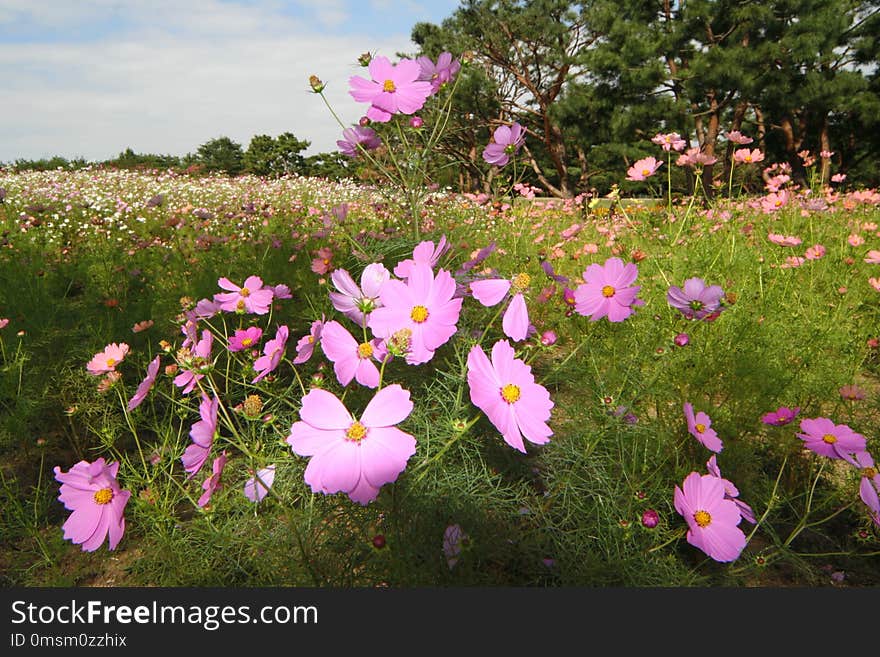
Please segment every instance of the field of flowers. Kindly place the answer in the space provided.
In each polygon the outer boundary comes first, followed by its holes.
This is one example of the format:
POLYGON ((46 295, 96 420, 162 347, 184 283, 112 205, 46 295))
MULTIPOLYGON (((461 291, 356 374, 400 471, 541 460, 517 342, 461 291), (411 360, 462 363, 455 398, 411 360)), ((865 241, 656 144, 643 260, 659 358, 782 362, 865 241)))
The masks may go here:
MULTIPOLYGON (((340 149, 383 175, 371 186, 299 177, 194 177, 169 171, 124 171, 96 166, 74 171, 0 172, 0 530, 3 585, 316 586, 688 586, 875 585, 880 583, 880 475, 874 461, 880 417, 877 374, 880 369, 880 192, 843 189, 846 176, 830 173, 830 152, 799 154, 810 179, 797 181, 788 164, 770 164, 740 131, 726 132, 730 156, 727 180, 707 180, 717 159, 674 133, 655 135, 656 155, 637 160, 608 196, 548 200, 517 174, 517 157, 529 133, 517 121, 496 127, 481 156, 497 175, 486 194, 457 194, 428 183, 462 64, 446 52, 435 62, 363 57, 371 78, 351 77, 351 96, 370 105, 358 127, 344 128, 340 149), (625 197, 666 174, 665 191, 645 204, 625 197), (695 184, 687 197, 673 195, 673 159, 695 184), (763 196, 741 196, 745 177, 763 181, 763 196)), ((323 82, 313 75, 310 88, 323 99, 323 82)))
POLYGON ((779 207, 763 198, 672 209, 521 198, 503 203, 437 191, 423 202, 421 242, 414 239, 408 219, 375 190, 311 179, 203 178, 94 169, 0 175, 4 226, 0 259, 3 556, 5 585, 223 585, 312 584, 338 586, 487 585, 743 585, 878 584, 877 472, 870 456, 878 434, 879 195, 871 192, 813 194, 791 191, 779 207))

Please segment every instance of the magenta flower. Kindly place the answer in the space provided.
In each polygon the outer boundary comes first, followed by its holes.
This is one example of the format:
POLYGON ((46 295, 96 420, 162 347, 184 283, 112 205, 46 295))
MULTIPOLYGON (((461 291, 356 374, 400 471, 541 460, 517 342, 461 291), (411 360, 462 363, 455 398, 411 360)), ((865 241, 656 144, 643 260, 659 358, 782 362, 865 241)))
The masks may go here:
POLYGON ((367 80, 359 76, 352 76, 349 81, 351 89, 349 93, 358 102, 368 102, 372 104, 365 114, 370 120, 382 123, 390 121, 392 115, 400 113, 410 115, 421 109, 432 92, 432 86, 430 82, 419 80, 422 71, 418 62, 402 58, 395 66, 384 56, 373 57, 368 67, 372 80, 367 80))
POLYGON ((296 347, 297 355, 292 362, 296 365, 306 362, 311 358, 316 345, 320 340, 324 323, 323 314, 322 319, 312 322, 310 329, 310 333, 304 336, 298 341, 296 347))
POLYGON ((382 285, 390 279, 391 273, 380 263, 372 263, 363 270, 361 277, 361 287, 357 285, 349 273, 343 269, 336 269, 331 275, 331 279, 338 292, 330 292, 329 294, 333 307, 361 327, 366 327, 370 313, 381 304, 379 296, 382 285))
POLYGON ((199 408, 200 420, 193 424, 189 433, 193 443, 186 448, 181 458, 184 468, 188 475, 187 479, 193 478, 202 467, 209 455, 217 429, 219 401, 216 397, 210 399, 203 393, 199 408))
POLYGON ((775 411, 766 413, 761 417, 761 421, 765 424, 776 426, 783 426, 791 423, 800 411, 800 407, 789 408, 787 407, 780 407, 775 411))
POLYGON ((382 143, 380 138, 376 132, 368 127, 355 126, 343 130, 343 139, 335 142, 342 153, 351 158, 357 158, 361 153, 361 149, 369 150, 373 150, 379 147, 382 143))
POLYGON ((455 281, 446 270, 440 269, 435 277, 428 265, 416 263, 411 269, 407 283, 396 280, 389 280, 382 287, 380 294, 382 305, 372 312, 368 324, 376 336, 387 340, 400 331, 409 331, 409 348, 405 361, 412 365, 424 363, 432 358, 436 349, 444 344, 454 335, 463 299, 453 299, 456 289, 455 281))
POLYGON ((211 352, 213 340, 213 336, 209 330, 203 330, 201 339, 195 345, 192 351, 179 356, 182 366, 186 369, 175 377, 173 381, 176 386, 183 388, 182 394, 189 394, 194 388, 197 382, 204 377, 204 370, 211 366, 211 352))
POLYGON ((610 258, 602 265, 594 263, 588 266, 583 274, 584 284, 580 284, 574 292, 575 311, 584 316, 590 317, 591 321, 597 321, 604 316, 611 322, 622 322, 634 313, 632 306, 644 305, 642 301, 636 298, 641 286, 632 286, 638 275, 637 265, 630 263, 625 264, 619 258, 610 258))
POLYGON ((110 372, 115 372, 116 365, 123 360, 129 351, 129 346, 125 343, 111 343, 105 347, 104 351, 95 354, 86 367, 89 373, 96 376, 110 372))
POLYGON ((212 474, 208 476, 202 485, 204 492, 200 497, 196 504, 200 507, 205 507, 209 503, 213 493, 221 487, 220 479, 224 468, 228 459, 228 454, 225 450, 218 457, 214 459, 212 466, 212 474))
POLYGON ((468 354, 468 371, 467 375, 471 401, 485 413, 511 447, 525 454, 524 437, 534 444, 546 444, 553 433, 546 423, 554 405, 546 388, 536 383, 530 367, 521 360, 514 357, 514 350, 506 340, 500 340, 493 345, 491 362, 479 345, 475 345, 468 354))
POLYGON ((531 278, 528 274, 520 273, 511 279, 490 279, 473 281, 470 286, 473 297, 483 305, 489 307, 496 305, 502 301, 512 291, 510 299, 502 319, 502 328, 506 336, 515 341, 522 341, 527 337, 529 326, 529 317, 524 295, 530 284, 531 278))
POLYGON ((839 425, 834 424, 830 419, 821 417, 812 419, 805 419, 801 421, 800 428, 803 433, 795 434, 803 440, 806 448, 818 454, 833 459, 849 459, 850 454, 867 451, 866 438, 862 435, 855 432, 845 424, 839 425))
POLYGON ((244 493, 246 497, 254 503, 258 503, 262 501, 268 493, 274 482, 276 466, 273 464, 257 471, 256 475, 245 481, 244 488, 244 493))
POLYGON ((756 524, 756 519, 753 511, 749 505, 738 498, 739 492, 736 486, 728 480, 723 478, 717 463, 716 457, 713 453, 706 465, 709 474, 719 478, 724 483, 725 497, 735 503, 741 514, 742 519, 751 524, 756 524))
POLYGON ((688 432, 693 436, 708 449, 717 453, 722 451, 724 445, 715 430, 711 428, 711 420, 707 414, 703 412, 698 412, 695 416, 693 407, 691 403, 685 401, 683 408, 687 424, 688 432))
POLYGON ((683 516, 689 527, 687 538, 688 543, 701 550, 717 562, 731 562, 738 558, 746 544, 746 536, 737 526, 741 521, 741 514, 735 503, 725 497, 724 482, 713 475, 702 475, 693 471, 684 479, 682 488, 675 486, 674 497, 674 505, 677 512, 683 516))
POLYGON ((432 93, 436 94, 443 85, 453 80, 461 68, 461 63, 453 58, 450 52, 442 52, 439 56, 436 64, 427 56, 418 57, 416 61, 419 65, 421 70, 419 80, 428 81, 431 85, 432 93))
POLYGON ((641 522, 643 526, 650 529, 656 527, 659 523, 659 515, 657 511, 653 509, 646 509, 643 513, 641 518, 641 522))
POLYGON ((519 123, 515 122, 509 126, 503 125, 499 126, 494 132, 491 141, 484 149, 482 155, 484 160, 490 164, 502 167, 506 165, 509 161, 511 156, 515 155, 524 144, 525 134, 524 128, 519 123))
POLYGON ((369 342, 359 343, 342 325, 335 321, 331 321, 324 324, 321 335, 321 343, 323 351, 329 360, 334 363, 334 371, 340 384, 346 387, 354 378, 361 385, 371 388, 379 387, 380 373, 373 360, 380 345, 377 339, 369 342))
POLYGON ((281 361, 289 335, 289 330, 286 325, 282 325, 277 329, 275 338, 268 341, 265 345, 263 351, 263 355, 256 359, 254 363, 254 370, 258 373, 251 383, 256 383, 260 381, 277 368, 281 361))
POLYGON ((667 302, 688 319, 702 320, 722 311, 724 307, 721 303, 725 293, 721 287, 717 285, 707 286, 704 280, 696 277, 685 280, 683 288, 676 286, 670 286, 667 293, 667 302))
POLYGON ((274 294, 272 288, 265 288, 262 279, 257 276, 250 276, 245 281, 244 286, 239 287, 225 277, 218 279, 218 285, 229 293, 216 293, 213 298, 219 305, 220 310, 227 312, 235 312, 241 314, 248 313, 261 315, 269 313, 274 294))
POLYGON ((135 393, 129 402, 127 408, 130 411, 139 406, 146 397, 155 381, 158 374, 160 362, 160 356, 157 355, 147 368, 147 376, 138 386, 135 393))
POLYGON ((627 175, 626 179, 632 181, 642 181, 653 175, 663 163, 657 160, 653 157, 646 157, 635 162, 627 171, 627 175))
POLYGON ((252 348, 258 344, 262 337, 262 329, 255 326, 244 329, 237 329, 234 334, 229 340, 229 351, 233 352, 237 352, 252 348))
POLYGON ((305 472, 305 481, 315 493, 334 494, 340 492, 346 493, 352 501, 365 505, 376 499, 382 486, 395 481, 416 449, 416 438, 394 426, 408 417, 413 408, 409 392, 396 383, 380 390, 367 405, 360 419, 354 418, 336 396, 323 389, 313 389, 303 398, 299 421, 293 424, 287 440, 295 454, 311 457, 305 472))
POLYGON ((292 292, 289 287, 285 284, 277 284, 279 285, 272 286, 265 288, 271 290, 274 296, 274 299, 279 300, 289 299, 293 298, 292 292))
POLYGON ((414 264, 427 264, 432 270, 437 264, 442 256, 450 249, 444 234, 435 246, 433 241, 422 241, 413 249, 413 258, 400 261, 394 268, 394 275, 402 279, 407 279, 414 264))
POLYGON ((869 509, 873 518, 878 525, 880 525, 880 490, 880 474, 870 453, 866 451, 856 452, 853 457, 846 459, 853 465, 859 469, 861 477, 860 484, 860 497, 865 504, 869 509))
POLYGON ((92 463, 82 460, 65 473, 57 465, 54 469, 55 479, 61 483, 59 499, 72 513, 63 526, 64 538, 82 546, 83 551, 96 551, 102 544, 109 536, 109 550, 115 549, 123 536, 125 527, 124 509, 131 495, 129 490, 121 490, 116 478, 119 467, 119 462, 107 464, 102 457, 92 463))

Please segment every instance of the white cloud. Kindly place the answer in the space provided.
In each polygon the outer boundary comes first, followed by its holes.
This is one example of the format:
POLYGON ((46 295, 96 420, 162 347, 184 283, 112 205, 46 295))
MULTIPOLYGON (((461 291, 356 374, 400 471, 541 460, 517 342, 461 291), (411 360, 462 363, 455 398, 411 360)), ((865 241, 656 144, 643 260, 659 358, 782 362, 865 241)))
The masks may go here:
MULTIPOLYGON (((316 74, 327 83, 326 95, 344 121, 354 123, 366 109, 348 96, 348 77, 362 72, 355 62, 359 54, 367 50, 393 56, 395 52, 415 50, 407 35, 324 35, 299 20, 281 14, 278 1, 251 7, 210 0, 181 3, 171 0, 145 3, 123 2, 126 26, 119 33, 88 42, 45 44, 0 43, 0 81, 4 88, 0 111, 0 161, 56 155, 104 160, 129 147, 138 152, 185 154, 209 139, 224 134, 246 146, 253 135, 290 132, 313 143, 308 153, 333 150, 342 131, 319 98, 308 89, 308 75, 316 74)), ((57 26, 121 7, 119 2, 92 0, 77 4, 79 16, 65 18, 44 10, 46 3, 5 0, 0 20, 29 9, 31 18, 57 26)), ((327 2, 323 21, 343 20, 347 9, 342 2, 327 2)))

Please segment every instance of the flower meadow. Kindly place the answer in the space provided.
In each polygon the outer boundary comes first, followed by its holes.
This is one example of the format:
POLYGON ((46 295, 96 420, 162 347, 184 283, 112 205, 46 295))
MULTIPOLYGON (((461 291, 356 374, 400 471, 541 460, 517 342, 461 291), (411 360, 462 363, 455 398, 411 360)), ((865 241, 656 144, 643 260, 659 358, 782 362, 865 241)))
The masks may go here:
MULTIPOLYGON (((461 194, 425 185, 426 153, 438 143, 462 62, 445 52, 437 61, 368 59, 365 75, 350 79, 351 97, 364 104, 365 121, 340 128, 339 149, 351 158, 371 158, 386 178, 369 186, 297 177, 191 177, 167 171, 80 170, 0 174, 4 228, 0 257, 0 376, 3 539, 6 584, 413 586, 436 585, 671 586, 875 585, 880 582, 880 478, 876 464, 880 418, 879 193, 869 190, 800 188, 758 150, 734 149, 727 194, 710 199, 659 193, 656 204, 628 203, 628 189, 675 166, 699 169, 710 163, 675 132, 655 136, 656 156, 637 161, 609 198, 542 199, 514 174, 490 195, 461 194), (732 193, 734 169, 765 165, 766 195, 749 198, 732 193)), ((529 133, 516 122, 486 130, 485 165, 512 172, 529 133)), ((746 145, 748 136, 730 132, 731 144, 746 145)), ((310 87, 322 99, 323 83, 314 76, 310 87)))

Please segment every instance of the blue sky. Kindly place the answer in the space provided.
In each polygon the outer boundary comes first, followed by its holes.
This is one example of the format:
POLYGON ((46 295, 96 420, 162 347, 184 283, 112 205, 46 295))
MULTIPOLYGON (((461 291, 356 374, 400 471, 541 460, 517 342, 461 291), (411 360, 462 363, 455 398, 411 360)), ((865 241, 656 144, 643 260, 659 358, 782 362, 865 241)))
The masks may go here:
POLYGON ((342 130, 317 97, 308 92, 308 76, 314 73, 328 83, 326 95, 345 122, 355 122, 365 109, 348 97, 348 77, 362 73, 355 60, 365 50, 393 57, 399 52, 415 52, 409 35, 415 22, 440 22, 458 7, 458 0, 317 0, 1 0, 0 5, 0 74, 4 98, 0 105, 0 162, 57 155, 104 160, 131 146, 135 151, 183 155, 210 138, 226 135, 246 146, 253 135, 290 132, 313 143, 308 153, 333 150, 342 130))

